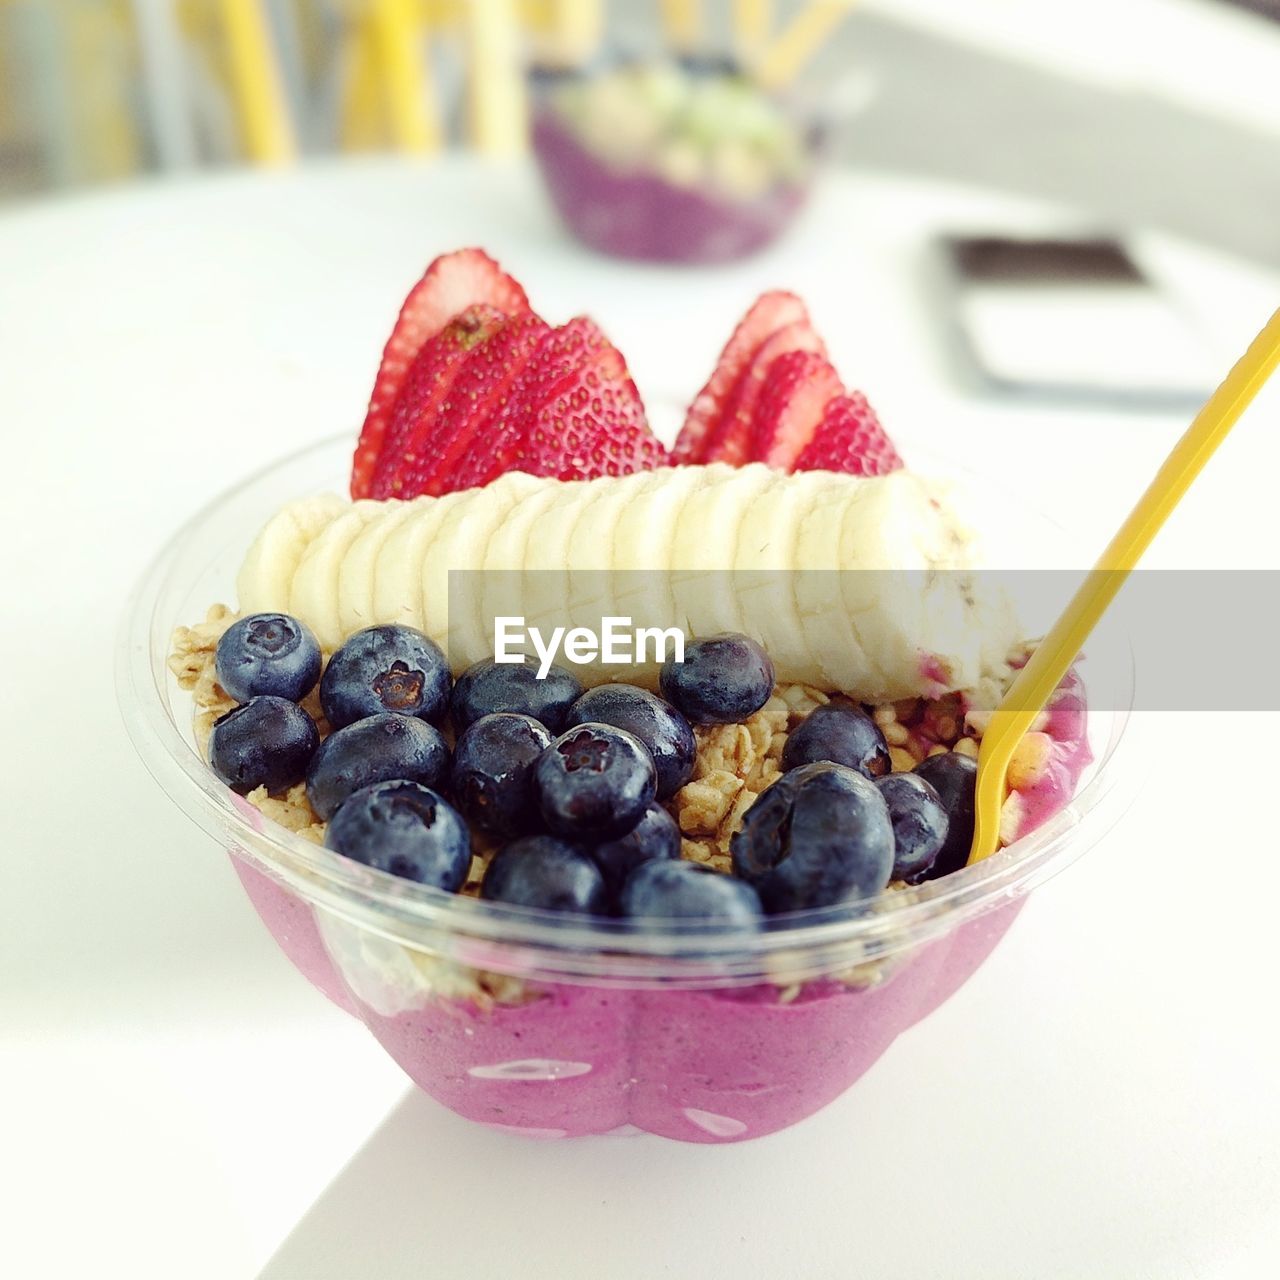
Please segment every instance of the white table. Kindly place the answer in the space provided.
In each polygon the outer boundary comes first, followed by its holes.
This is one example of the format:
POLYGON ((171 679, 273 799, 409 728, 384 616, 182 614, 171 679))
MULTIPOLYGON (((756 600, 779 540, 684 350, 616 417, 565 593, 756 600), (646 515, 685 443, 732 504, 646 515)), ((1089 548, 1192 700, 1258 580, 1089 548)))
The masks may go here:
MULTIPOLYGON (((1003 408, 964 399, 948 384, 916 277, 920 239, 936 226, 1053 217, 973 193, 866 177, 836 178, 786 245, 748 265, 701 275, 631 268, 582 256, 560 238, 525 172, 374 160, 269 177, 246 175, 39 206, 0 219, 0 402, 6 602, 3 622, 5 855, 0 861, 0 1185, 0 1273, 18 1276, 251 1277, 294 1231, 264 1275, 274 1280, 369 1276, 573 1276, 1250 1277, 1280 1264, 1280 1041, 1275 1030, 1276 715, 1170 715, 1143 795, 1107 845, 1038 894, 1005 944, 959 996, 899 1043, 845 1099, 793 1131, 733 1148, 695 1148, 636 1138, 537 1145, 474 1128, 415 1095, 369 1035, 310 990, 273 949, 220 855, 168 804, 132 756, 115 712, 109 661, 122 597, 147 559, 189 510, 263 460, 359 421, 379 350, 404 289, 437 250, 481 242, 516 271, 547 316, 591 310, 623 348, 649 397, 689 397, 734 320, 759 287, 784 284, 805 294, 847 380, 866 387, 903 449, 938 444, 1069 516, 1088 558, 1181 425, 1171 418, 1003 408)), ((1280 387, 1260 401, 1153 555, 1154 564, 1277 566, 1274 479, 1280 471, 1280 387)), ((1280 290, 1242 265, 1148 238, 1143 247, 1229 352, 1258 327, 1280 290)))

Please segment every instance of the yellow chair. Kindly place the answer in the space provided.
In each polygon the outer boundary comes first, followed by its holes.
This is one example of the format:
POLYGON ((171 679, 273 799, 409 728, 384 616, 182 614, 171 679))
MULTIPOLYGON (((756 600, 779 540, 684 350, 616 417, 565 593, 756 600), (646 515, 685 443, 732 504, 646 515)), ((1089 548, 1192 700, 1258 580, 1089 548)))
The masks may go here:
POLYGON ((279 55, 271 25, 261 0, 179 0, 179 21, 188 38, 206 50, 224 80, 234 106, 246 157, 256 164, 275 165, 291 162, 297 155, 296 135, 284 88, 279 55))
MULTIPOLYGON (((770 87, 781 88, 793 81, 820 46, 836 29, 858 0, 810 0, 783 25, 778 26, 772 0, 732 0, 730 11, 735 52, 743 65, 753 68, 760 81, 770 87)), ((696 49, 706 36, 704 5, 697 0, 659 0, 659 10, 667 46, 680 51, 696 49)))
POLYGON ((522 43, 526 35, 543 39, 573 61, 590 55, 599 41, 603 21, 601 0, 349 0, 344 8, 349 24, 348 72, 341 116, 341 134, 345 146, 368 145, 383 135, 402 150, 432 152, 442 145, 441 113, 427 58, 433 44, 451 39, 461 47, 465 69, 467 134, 470 144, 483 153, 502 156, 524 150, 528 126, 522 43))

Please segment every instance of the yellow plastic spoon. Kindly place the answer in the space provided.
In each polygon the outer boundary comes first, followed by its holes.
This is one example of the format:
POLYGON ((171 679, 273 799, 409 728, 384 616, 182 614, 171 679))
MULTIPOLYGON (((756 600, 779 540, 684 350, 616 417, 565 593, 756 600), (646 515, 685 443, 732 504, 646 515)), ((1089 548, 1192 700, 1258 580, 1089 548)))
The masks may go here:
POLYGON ((997 849, 1008 767, 1017 746, 1082 649, 1084 642, 1173 510, 1254 397, 1280 362, 1280 313, 1278 309, 1196 416, 1080 587, 1012 683, 983 734, 978 759, 975 832, 968 862, 972 864, 992 855, 997 849))

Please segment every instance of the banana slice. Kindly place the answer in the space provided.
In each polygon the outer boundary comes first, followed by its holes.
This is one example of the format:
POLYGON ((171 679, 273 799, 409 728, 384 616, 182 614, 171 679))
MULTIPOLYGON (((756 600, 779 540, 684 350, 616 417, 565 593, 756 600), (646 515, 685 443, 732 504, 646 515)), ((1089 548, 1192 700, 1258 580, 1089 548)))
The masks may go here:
POLYGON ((736 469, 719 463, 707 469, 707 482, 688 496, 677 520, 672 547, 672 584, 677 616, 687 633, 696 637, 744 630, 745 622, 735 591, 733 573, 738 536, 758 497, 776 478, 778 473, 759 463, 736 469))
POLYGON ((525 612, 525 558, 533 533, 545 511, 560 498, 561 486, 547 484, 532 491, 518 501, 492 535, 485 554, 480 623, 492 646, 496 618, 500 617, 523 616, 525 612))
POLYGON ((569 571, 570 616, 574 625, 598 629, 604 616, 618 616, 616 586, 620 571, 615 570, 615 557, 618 547, 618 528, 624 516, 650 490, 663 487, 666 477, 658 471, 636 473, 620 480, 608 501, 588 503, 569 536, 566 561, 569 571))
POLYGON ((237 578, 237 593, 242 613, 287 610, 293 574, 306 548, 326 525, 348 509, 349 503, 333 494, 323 494, 289 504, 273 517, 258 535, 245 558, 237 578))
POLYGON ((412 510, 408 518, 398 523, 382 544, 374 564, 373 611, 379 622, 409 625, 426 631, 422 579, 423 559, 441 525, 455 508, 465 507, 464 494, 450 494, 440 498, 419 498, 410 503, 412 510))
POLYGON ((632 616, 636 625, 651 626, 668 623, 676 614, 676 604, 670 583, 678 518, 693 494, 707 483, 708 467, 686 466, 652 473, 654 481, 642 490, 625 506, 615 527, 611 560, 619 574, 616 590, 619 612, 632 616))
POLYGON ((540 489, 545 482, 522 472, 512 472, 481 488, 454 495, 458 498, 421 557, 422 618, 428 625, 422 628, 435 638, 446 637, 446 651, 455 669, 492 654, 492 637, 482 625, 482 574, 490 540, 519 500, 540 489))
POLYGON ((869 682, 868 662, 841 597, 840 570, 858 567, 841 561, 841 536, 845 513, 859 505, 861 485, 832 480, 826 486, 818 485, 799 520, 795 544, 793 586, 797 623, 804 640, 805 658, 797 664, 795 679, 821 688, 854 690, 869 682))
POLYGON ((832 476, 815 471, 786 475, 779 473, 776 481, 760 493, 740 529, 734 557, 735 585, 744 621, 744 632, 758 639, 779 666, 799 670, 815 670, 800 617, 793 566, 798 563, 797 546, 802 520, 821 495, 832 488, 832 476))
POLYGON ((970 572, 972 549, 967 531, 957 524, 936 518, 942 502, 935 490, 913 475, 900 471, 864 491, 859 503, 847 509, 842 530, 841 561, 848 564, 856 558, 862 572, 841 575, 842 597, 868 661, 868 680, 879 701, 911 697, 931 682, 939 689, 973 686, 984 676, 984 650, 995 626, 998 635, 1004 629, 997 613, 984 615, 986 592, 970 572))
POLYGON ((527 625, 544 631, 571 626, 569 594, 569 542, 575 528, 590 505, 614 499, 612 483, 606 485, 571 482, 563 485, 556 499, 542 513, 526 546, 523 560, 524 580, 524 617, 527 625))
MULTIPOLYGON (((613 554, 616 615, 630 617, 636 629, 683 627, 673 590, 671 569, 678 517, 689 498, 707 483, 707 467, 689 466, 653 472, 653 480, 626 504, 615 528, 613 554)), ((643 661, 628 673, 628 681, 649 686, 656 685, 661 664, 655 660, 655 649, 648 647, 643 661)))
POLYGON ((322 648, 333 650, 340 646, 346 632, 340 614, 339 576, 342 562, 354 540, 369 522, 382 513, 382 503, 363 499, 353 504, 329 523, 309 543, 299 560, 291 581, 288 611, 296 616, 309 618, 322 648))
POLYGON ((339 567, 338 586, 338 610, 344 634, 348 635, 363 628, 391 620, 377 616, 374 600, 374 587, 377 560, 387 539, 411 517, 417 508, 413 501, 405 501, 388 507, 384 515, 366 523, 349 547, 339 567))

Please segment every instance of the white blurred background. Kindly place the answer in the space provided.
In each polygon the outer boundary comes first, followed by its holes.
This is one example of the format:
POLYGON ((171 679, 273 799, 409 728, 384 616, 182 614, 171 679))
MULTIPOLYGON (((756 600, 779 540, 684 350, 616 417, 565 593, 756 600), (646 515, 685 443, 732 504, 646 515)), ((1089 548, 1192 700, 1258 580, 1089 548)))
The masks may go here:
MULTIPOLYGON (((1274 0, 970 0, 867 0, 824 6, 849 12, 832 24, 814 70, 819 76, 856 66, 877 88, 867 112, 840 142, 847 163, 969 180, 1069 202, 1124 222, 1143 221, 1279 265, 1280 240, 1269 212, 1280 206, 1280 93, 1280 5, 1274 0)), ((465 83, 476 71, 475 45, 498 14, 518 24, 521 53, 537 53, 566 29, 615 40, 646 32, 655 43, 691 28, 679 10, 695 11, 698 40, 725 50, 733 44, 736 5, 724 0, 660 4, 655 0, 294 0, 0 0, 0 200, 35 196, 72 186, 202 165, 286 163, 298 155, 394 147, 419 151, 458 141, 501 149, 519 145, 508 133, 486 133, 465 83)), ((781 0, 765 6, 780 27, 810 5, 781 0)))

